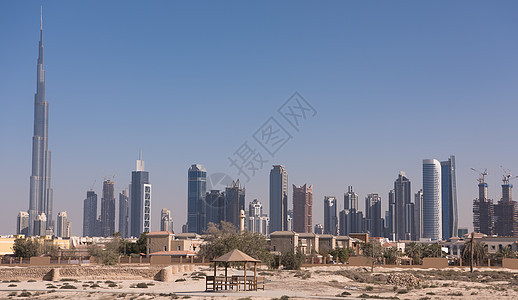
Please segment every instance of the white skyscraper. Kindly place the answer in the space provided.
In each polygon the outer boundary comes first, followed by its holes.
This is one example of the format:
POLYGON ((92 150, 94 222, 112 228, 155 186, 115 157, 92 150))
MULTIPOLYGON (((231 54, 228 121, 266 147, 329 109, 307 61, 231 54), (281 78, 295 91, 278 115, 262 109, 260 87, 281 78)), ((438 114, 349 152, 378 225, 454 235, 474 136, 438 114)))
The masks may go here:
POLYGON ((171 211, 165 208, 164 207, 161 211, 160 230, 163 231, 173 232, 173 222, 171 214, 171 211))
POLYGON ((441 197, 441 166, 440 162, 434 159, 425 159, 423 162, 423 208, 422 206, 423 214, 423 232, 422 237, 431 239, 432 240, 440 240, 442 236, 442 220, 441 197))
POLYGON ((65 211, 61 211, 63 212, 58 213, 57 220, 57 230, 56 235, 59 237, 70 237, 70 222, 68 221, 67 212, 65 211))
POLYGON ((29 232, 29 215, 27 212, 21 211, 20 211, 17 217, 17 227, 16 234, 22 234, 27 236, 29 232))

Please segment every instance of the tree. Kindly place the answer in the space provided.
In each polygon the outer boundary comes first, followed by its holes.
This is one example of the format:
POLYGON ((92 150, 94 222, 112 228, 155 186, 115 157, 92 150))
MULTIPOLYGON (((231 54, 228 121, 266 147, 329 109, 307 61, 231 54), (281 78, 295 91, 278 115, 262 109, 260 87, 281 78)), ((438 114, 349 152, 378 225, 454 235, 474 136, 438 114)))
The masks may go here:
POLYGON ((91 257, 95 257, 96 258, 98 263, 101 263, 105 265, 116 265, 118 262, 118 253, 113 246, 114 245, 108 245, 111 243, 107 243, 105 248, 104 250, 101 246, 93 244, 88 247, 88 252, 91 257))
POLYGON ((283 265, 285 269, 290 270, 299 270, 304 262, 305 256, 302 252, 298 251, 295 253, 292 251, 287 251, 281 255, 281 264, 283 265))
POLYGON ((512 249, 510 244, 509 246, 503 247, 496 253, 496 256, 502 258, 515 258, 516 256, 514 252, 513 253, 512 249))
POLYGON ((405 254, 412 259, 412 263, 415 264, 421 264, 422 262, 422 258, 424 257, 425 253, 425 245, 414 242, 411 242, 405 246, 405 254))
POLYGON ((473 272, 473 267, 475 262, 478 264, 482 263, 486 257, 487 250, 484 243, 474 240, 474 234, 472 231, 471 235, 471 239, 465 242, 462 248, 462 256, 463 260, 470 262, 470 272, 473 272))
POLYGON ((373 258, 372 259, 371 272, 373 272, 374 266, 374 264, 379 263, 382 259, 383 255, 383 251, 382 247, 380 243, 371 241, 371 242, 361 244, 361 248, 364 256, 373 258))
POLYGON ((15 257, 19 257, 26 258, 35 257, 41 255, 41 247, 40 243, 36 240, 35 240, 16 239, 13 246, 13 250, 15 257))
POLYGON ((342 263, 346 263, 349 259, 351 251, 349 248, 334 248, 330 253, 333 257, 336 260, 342 263))
POLYGON ((442 253, 442 248, 439 243, 435 243, 433 244, 427 245, 424 249, 424 257, 442 257, 443 251, 442 253))
POLYGON ((399 256, 400 256, 400 253, 397 247, 393 246, 392 247, 384 249, 383 255, 385 259, 385 263, 388 264, 396 264, 399 256))
POLYGON ((209 223, 206 233, 207 234, 206 243, 202 244, 200 247, 199 255, 211 260, 229 252, 234 249, 237 249, 252 257, 260 260, 270 266, 273 262, 273 256, 268 252, 269 248, 266 239, 262 234, 247 232, 238 233, 235 227, 231 223, 225 222, 218 223, 220 224, 209 223))
POLYGON ((145 232, 141 234, 139 238, 136 242, 132 242, 128 240, 120 238, 118 253, 122 255, 126 255, 137 256, 141 254, 139 253, 146 253, 147 234, 145 232))

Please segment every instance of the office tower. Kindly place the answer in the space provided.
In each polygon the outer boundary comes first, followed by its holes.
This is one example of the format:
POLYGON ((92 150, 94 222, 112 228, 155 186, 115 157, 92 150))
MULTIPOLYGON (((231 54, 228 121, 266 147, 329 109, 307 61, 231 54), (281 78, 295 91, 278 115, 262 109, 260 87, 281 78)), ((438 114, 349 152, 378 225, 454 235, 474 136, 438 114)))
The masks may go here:
POLYGON ((442 240, 448 240, 452 237, 457 236, 458 224, 457 194, 456 185, 456 173, 455 156, 451 155, 449 159, 441 162, 441 169, 442 213, 442 240))
POLYGON ((99 231, 100 231, 97 227, 97 194, 93 191, 87 191, 87 195, 84 201, 83 216, 83 236, 87 237, 97 236, 99 231))
POLYGON ((423 193, 422 189, 415 194, 414 199, 414 224, 415 240, 419 241, 421 239, 423 231, 423 209, 422 211, 423 203, 423 193))
POLYGON ((46 230, 47 218, 45 214, 46 213, 42 213, 38 215, 37 215, 34 221, 33 227, 34 225, 34 235, 37 236, 45 236, 46 234, 46 230))
POLYGON ((366 223, 368 223, 368 231, 372 237, 383 237, 383 233, 384 223, 382 218, 381 201, 381 197, 377 194, 368 194, 366 198, 366 208, 365 206, 366 214, 366 223))
POLYGON ((337 202, 336 197, 326 196, 324 198, 324 228, 323 232, 326 234, 337 235, 338 231, 338 223, 337 206, 337 202))
POLYGON ((357 194, 353 191, 353 187, 352 186, 348 186, 348 192, 346 193, 344 193, 344 209, 354 210, 357 211, 359 210, 358 205, 359 198, 357 194))
POLYGON ((248 231, 253 232, 260 233, 264 235, 269 235, 269 217, 263 213, 263 207, 261 202, 255 199, 249 204, 249 208, 248 215, 249 215, 248 222, 248 231))
POLYGON ((438 160, 432 159, 424 159, 423 162, 423 237, 431 239, 433 241, 440 240, 442 236, 442 221, 441 198, 441 166, 438 160))
POLYGON ((161 211, 160 224, 160 231, 164 231, 173 232, 173 222, 172 218, 171 211, 165 208, 164 207, 161 211))
POLYGON ((20 211, 18 214, 17 219, 17 227, 16 234, 22 234, 26 236, 28 235, 29 225, 29 215, 28 213, 24 211, 20 211))
POLYGON ((317 234, 324 234, 324 225, 319 223, 320 224, 315 224, 314 229, 314 233, 317 234))
POLYGON ((511 174, 506 172, 503 178, 502 191, 502 197, 500 201, 494 206, 494 216, 495 220, 494 224, 495 228, 494 230, 495 234, 499 236, 510 237, 518 237, 518 211, 517 202, 512 199, 512 191, 513 185, 509 183, 510 177, 511 179, 511 174))
POLYGON ((209 192, 207 192, 204 198, 205 208, 205 219, 204 217, 205 223, 202 227, 206 230, 209 223, 219 224, 220 222, 225 220, 226 213, 225 206, 226 202, 225 193, 218 190, 212 190, 209 192))
POLYGON ((488 235, 494 235, 494 209, 493 200, 488 198, 488 185, 485 181, 485 177, 488 173, 486 172, 480 174, 480 178, 478 180, 479 197, 473 201, 473 224, 475 232, 482 233, 488 235))
POLYGON ((112 236, 115 231, 115 209, 114 186, 114 182, 106 179, 103 183, 103 188, 101 202, 101 236, 105 237, 112 236))
POLYGON ((130 195, 130 216, 129 220, 130 224, 130 236, 139 237, 144 232, 150 232, 151 224, 150 226, 151 218, 151 185, 149 179, 149 172, 145 171, 145 163, 142 159, 142 154, 140 151, 139 158, 136 162, 136 170, 132 172, 132 177, 130 195))
POLYGON ((411 202, 412 195, 411 194, 411 184, 405 173, 401 171, 398 176, 394 184, 395 198, 395 230, 396 240, 407 240, 411 239, 410 235, 412 234, 411 228, 413 224, 409 223, 409 221, 412 217, 413 211, 409 211, 407 207, 411 202), (409 215, 406 214, 407 211, 409 215))
POLYGON ((387 238, 392 241, 396 241, 396 205, 395 190, 390 190, 388 196, 389 204, 388 202, 389 214, 388 218, 387 229, 388 233, 387 238))
POLYGON ((296 185, 293 185, 293 231, 300 233, 311 233, 313 228, 312 221, 312 213, 313 191, 313 186, 305 184, 305 185, 297 187, 296 185))
POLYGON ((233 181, 230 187, 227 187, 225 191, 226 204, 225 207, 225 221, 233 224, 236 228, 240 228, 240 214, 241 210, 245 210, 245 188, 241 187, 239 179, 237 181, 233 181))
POLYGON ((36 235, 35 231, 33 227, 36 216, 44 213, 48 218, 45 223, 46 229, 53 229, 53 192, 51 186, 51 153, 48 149, 48 134, 49 104, 46 100, 45 91, 45 78, 43 44, 43 40, 42 17, 41 16, 40 30, 39 53, 37 63, 37 89, 34 100, 34 133, 32 141, 32 170, 30 178, 29 221, 29 235, 36 235))
POLYGON ((129 238, 129 194, 128 190, 122 190, 119 194, 119 232, 123 238, 129 238))
POLYGON ((192 164, 188 171, 188 203, 187 228, 188 232, 202 234, 205 229, 205 211, 204 198, 206 191, 207 171, 201 164, 192 164))
MULTIPOLYGON (((293 215, 293 210, 288 210, 287 221, 287 231, 291 231, 295 230, 293 228, 293 219, 294 213, 293 215)), ((272 232, 274 231, 269 231, 272 232)))
POLYGON ((281 165, 274 165, 270 173, 270 191, 269 206, 270 228, 271 232, 290 230, 288 223, 288 177, 286 168, 281 165))
POLYGON ((57 220, 57 231, 56 236, 59 237, 70 237, 70 223, 67 216, 67 211, 63 211, 58 213, 57 220))

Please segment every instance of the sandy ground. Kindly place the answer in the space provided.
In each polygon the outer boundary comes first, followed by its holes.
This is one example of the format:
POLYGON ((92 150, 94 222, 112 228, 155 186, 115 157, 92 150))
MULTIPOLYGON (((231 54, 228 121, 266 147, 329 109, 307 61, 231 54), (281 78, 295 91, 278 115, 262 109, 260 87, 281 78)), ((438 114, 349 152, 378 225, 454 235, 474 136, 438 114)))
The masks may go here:
MULTIPOLYGON (((378 274, 386 275, 396 272, 408 272, 408 269, 386 268, 376 268, 374 273, 367 272, 366 268, 335 266, 305 268, 300 271, 279 271, 259 270, 267 279, 265 290, 244 292, 231 291, 215 292, 205 292, 205 280, 191 277, 192 273, 176 274, 173 280, 185 278, 185 281, 160 282, 151 280, 115 280, 111 282, 104 280, 87 280, 51 282, 45 281, 0 282, 0 299, 23 299, 23 295, 31 299, 187 299, 211 299, 223 297, 230 299, 274 299, 285 295, 293 299, 357 299, 361 297, 382 298, 398 297, 400 299, 442 299, 446 297, 450 299, 518 299, 518 273, 512 270, 480 270, 485 271, 479 280, 471 281, 431 279, 445 271, 435 270, 423 270, 426 274, 420 288, 408 289, 383 282, 365 282, 365 279, 354 280, 345 275, 357 274, 367 279, 378 274), (490 280, 498 274, 503 274, 508 278, 517 277, 517 282, 512 280, 496 281, 490 280), (137 283, 149 283, 148 288, 134 288, 137 283), (77 289, 63 289, 67 285, 72 285, 77 289), (23 294, 24 290, 31 294, 23 294), (338 296, 345 292, 345 296, 338 296), (98 287, 92 287, 95 283, 98 287)), ((212 275, 212 270, 206 267, 197 267, 195 271, 212 275)), ((239 270, 231 270, 229 274, 243 272, 239 270)), ((467 269, 457 269, 461 272, 467 272, 467 269)))

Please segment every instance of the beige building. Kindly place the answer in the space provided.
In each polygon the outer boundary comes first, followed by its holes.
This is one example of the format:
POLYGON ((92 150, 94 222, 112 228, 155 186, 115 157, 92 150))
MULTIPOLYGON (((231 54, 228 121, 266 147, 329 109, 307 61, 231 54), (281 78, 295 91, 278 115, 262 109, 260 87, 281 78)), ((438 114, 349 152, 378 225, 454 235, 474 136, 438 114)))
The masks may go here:
POLYGON ((166 252, 177 251, 193 253, 197 253, 203 241, 202 242, 201 236, 194 233, 184 233, 176 235, 170 232, 166 231, 155 231, 147 234, 147 240, 146 255, 158 252, 166 252))
POLYGON ((282 253, 286 252, 291 251, 295 252, 299 245, 299 234, 293 231, 277 231, 270 234, 270 243, 272 250, 278 252, 282 253))

